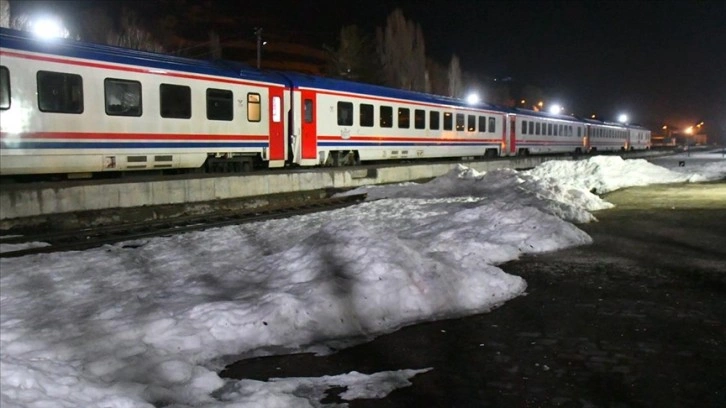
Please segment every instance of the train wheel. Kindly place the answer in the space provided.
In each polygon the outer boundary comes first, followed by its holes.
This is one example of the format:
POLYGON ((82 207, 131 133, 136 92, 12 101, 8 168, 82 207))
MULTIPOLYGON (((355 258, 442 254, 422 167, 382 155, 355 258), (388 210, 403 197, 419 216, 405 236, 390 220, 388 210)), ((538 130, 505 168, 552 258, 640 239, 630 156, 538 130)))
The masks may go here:
POLYGON ((339 167, 340 165, 340 155, 338 151, 330 151, 328 155, 328 157, 326 161, 326 166, 339 167))
POLYGON ((342 159, 342 164, 346 166, 352 166, 359 165, 360 163, 360 159, 358 153, 355 151, 350 151, 345 154, 343 161, 342 159))

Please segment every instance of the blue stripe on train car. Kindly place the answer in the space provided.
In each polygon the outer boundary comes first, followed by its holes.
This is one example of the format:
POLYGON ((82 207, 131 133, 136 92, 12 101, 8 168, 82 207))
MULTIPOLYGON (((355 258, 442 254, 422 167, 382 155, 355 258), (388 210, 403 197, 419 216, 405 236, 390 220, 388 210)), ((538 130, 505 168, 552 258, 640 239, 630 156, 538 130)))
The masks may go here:
POLYGON ((201 143, 195 142, 145 142, 141 143, 137 142, 22 142, 13 144, 7 143, 2 145, 4 149, 91 149, 118 148, 146 149, 153 148, 193 148, 216 147, 232 147, 263 148, 268 147, 268 142, 263 142, 223 143, 205 142, 201 143))

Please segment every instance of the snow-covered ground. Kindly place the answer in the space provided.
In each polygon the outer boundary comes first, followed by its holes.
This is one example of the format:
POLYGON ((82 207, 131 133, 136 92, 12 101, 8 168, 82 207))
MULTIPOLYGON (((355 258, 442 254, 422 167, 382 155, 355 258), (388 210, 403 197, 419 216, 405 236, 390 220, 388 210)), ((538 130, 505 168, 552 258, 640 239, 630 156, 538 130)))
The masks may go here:
POLYGON ((526 291, 526 283, 495 265, 529 254, 591 243, 591 238, 573 224, 595 220, 590 212, 612 206, 590 191, 601 193, 628 186, 726 178, 726 160, 703 152, 704 159, 685 155, 686 167, 678 167, 678 158, 663 159, 669 170, 640 159, 625 161, 617 157, 597 157, 575 162, 553 160, 527 172, 501 170, 479 173, 463 166, 428 183, 364 188, 370 199, 357 206, 319 214, 116 244, 90 250, 2 259, 0 286, 0 407, 24 407, 284 407, 327 406, 319 402, 329 387, 347 386, 343 399, 382 398, 394 389, 409 385, 412 377, 437 367, 402 367, 396 371, 363 374, 354 372, 317 378, 288 378, 265 381, 221 379, 216 372, 238 357, 307 350, 326 352, 325 344, 339 346, 351 338, 369 338, 416 322, 490 311, 526 291))

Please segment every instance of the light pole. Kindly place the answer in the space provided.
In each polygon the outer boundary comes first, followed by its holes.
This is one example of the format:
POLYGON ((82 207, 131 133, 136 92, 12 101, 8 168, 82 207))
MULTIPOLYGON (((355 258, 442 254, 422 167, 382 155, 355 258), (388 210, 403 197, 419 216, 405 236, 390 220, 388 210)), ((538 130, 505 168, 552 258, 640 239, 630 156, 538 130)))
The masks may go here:
POLYGON ((257 41, 257 68, 260 69, 261 67, 261 49, 263 44, 262 41, 262 33, 263 29, 261 28, 255 28, 255 33, 257 41))
POLYGON ((685 129, 686 137, 686 144, 687 156, 690 157, 690 147, 691 137, 690 137, 693 133, 693 128, 694 127, 690 126, 689 127, 685 129))

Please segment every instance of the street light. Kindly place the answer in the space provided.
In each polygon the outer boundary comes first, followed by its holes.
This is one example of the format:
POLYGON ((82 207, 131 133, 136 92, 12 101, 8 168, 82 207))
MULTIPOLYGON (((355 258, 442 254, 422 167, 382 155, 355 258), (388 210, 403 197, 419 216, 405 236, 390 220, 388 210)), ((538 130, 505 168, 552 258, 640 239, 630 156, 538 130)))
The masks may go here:
POLYGON ((481 99, 477 93, 473 92, 471 94, 470 92, 466 98, 467 103, 471 105, 474 105, 480 102, 482 100, 481 99))
POLYGON ((262 40, 262 33, 263 29, 261 27, 255 28, 254 33, 256 37, 257 49, 257 69, 261 69, 261 54, 262 46, 266 44, 266 43, 267 42, 262 40))
POLYGON ((563 107, 557 104, 553 104, 549 109, 550 113, 555 114, 560 114, 564 109, 563 107))
POLYGON ((43 17, 45 18, 40 18, 31 22, 31 29, 34 35, 46 40, 57 38, 64 38, 68 36, 68 32, 57 18, 43 17))
POLYGON ((628 116, 625 114, 621 114, 618 116, 618 120, 619 122, 624 124, 628 122, 628 116))

